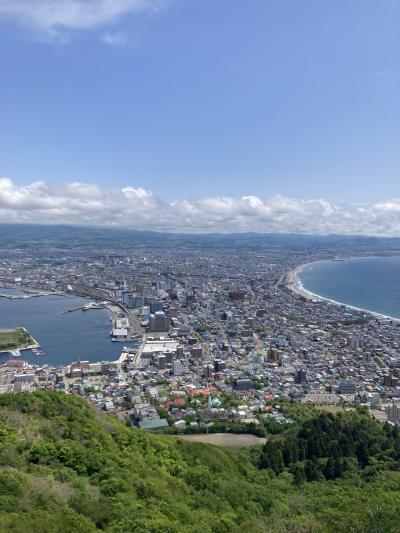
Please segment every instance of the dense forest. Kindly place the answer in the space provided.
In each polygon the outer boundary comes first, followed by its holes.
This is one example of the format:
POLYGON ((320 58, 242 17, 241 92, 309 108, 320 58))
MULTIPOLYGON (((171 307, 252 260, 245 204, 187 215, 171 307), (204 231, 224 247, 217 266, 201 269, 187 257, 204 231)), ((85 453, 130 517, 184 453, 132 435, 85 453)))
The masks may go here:
POLYGON ((347 473, 353 473, 360 474, 363 479, 373 478, 377 473, 386 470, 400 471, 400 429, 386 423, 384 426, 376 422, 365 413, 359 411, 349 412, 338 415, 323 413, 318 414, 315 418, 305 421, 297 431, 289 430, 282 436, 270 438, 264 446, 258 463, 261 468, 270 468, 278 475, 287 468, 294 474, 294 482, 299 484, 304 481, 317 481, 323 479, 334 479, 342 477, 347 473))
POLYGON ((399 531, 398 522, 400 505, 399 431, 389 426, 382 426, 360 411, 335 415, 316 413, 278 435, 271 436, 263 449, 257 448, 238 453, 204 444, 184 442, 173 436, 151 434, 125 426, 115 418, 101 414, 83 400, 60 393, 42 391, 32 394, 1 395, 0 403, 0 530, 14 532, 82 532, 105 531, 111 533, 250 532, 376 532, 394 533, 399 531))

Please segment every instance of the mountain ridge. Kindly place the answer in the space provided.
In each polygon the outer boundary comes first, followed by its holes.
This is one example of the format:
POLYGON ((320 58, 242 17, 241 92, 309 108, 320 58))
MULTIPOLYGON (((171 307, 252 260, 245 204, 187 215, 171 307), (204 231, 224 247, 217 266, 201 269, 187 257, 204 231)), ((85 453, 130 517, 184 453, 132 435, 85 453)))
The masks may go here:
POLYGON ((125 426, 115 418, 98 412, 82 399, 56 392, 39 391, 35 393, 6 394, 0 397, 0 529, 16 532, 67 533, 104 531, 110 533, 165 533, 196 532, 200 533, 247 532, 318 532, 342 531, 395 533, 400 499, 400 472, 379 472, 368 482, 357 476, 333 481, 317 481, 297 486, 289 470, 277 475, 270 469, 257 469, 253 459, 259 455, 260 449, 237 453, 207 444, 183 442, 174 437, 151 434, 125 426))

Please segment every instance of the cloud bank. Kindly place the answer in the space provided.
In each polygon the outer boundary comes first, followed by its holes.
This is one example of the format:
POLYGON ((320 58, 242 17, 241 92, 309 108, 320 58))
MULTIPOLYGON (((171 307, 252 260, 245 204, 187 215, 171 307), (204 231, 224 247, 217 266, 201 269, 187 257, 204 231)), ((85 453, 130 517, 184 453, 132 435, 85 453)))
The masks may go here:
POLYGON ((50 34, 62 29, 90 30, 115 23, 124 16, 146 9, 154 9, 160 4, 160 0, 0 0, 0 17, 12 20, 24 26, 40 31, 45 31, 50 34))
POLYGON ((262 198, 256 196, 230 197, 209 197, 193 200, 182 200, 169 203, 161 201, 145 188, 128 186, 118 190, 107 190, 94 185, 77 182, 55 185, 37 182, 24 186, 18 186, 10 178, 0 178, 0 223, 30 223, 80 225, 104 227, 120 227, 132 229, 192 233, 220 232, 224 233, 239 232, 324 234, 400 236, 400 198, 373 204, 351 204, 338 206, 322 199, 305 200, 278 196, 262 198))

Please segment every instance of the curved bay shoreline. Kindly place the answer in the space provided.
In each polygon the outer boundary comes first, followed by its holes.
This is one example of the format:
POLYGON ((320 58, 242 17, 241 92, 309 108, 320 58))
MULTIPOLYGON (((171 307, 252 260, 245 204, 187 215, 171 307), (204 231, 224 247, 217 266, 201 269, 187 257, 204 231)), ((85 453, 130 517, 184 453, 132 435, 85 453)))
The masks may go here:
MULTIPOLYGON (((368 309, 359 307, 353 305, 320 295, 306 289, 303 284, 299 276, 300 273, 307 267, 314 264, 327 261, 333 261, 334 259, 318 260, 300 264, 288 272, 286 276, 285 284, 287 288, 298 296, 300 296, 310 301, 316 301, 328 303, 336 306, 343 307, 370 315, 375 318, 389 320, 400 323, 400 318, 395 317, 368 309)), ((353 259, 363 259, 357 257, 355 258, 347 258, 348 260, 353 259)))

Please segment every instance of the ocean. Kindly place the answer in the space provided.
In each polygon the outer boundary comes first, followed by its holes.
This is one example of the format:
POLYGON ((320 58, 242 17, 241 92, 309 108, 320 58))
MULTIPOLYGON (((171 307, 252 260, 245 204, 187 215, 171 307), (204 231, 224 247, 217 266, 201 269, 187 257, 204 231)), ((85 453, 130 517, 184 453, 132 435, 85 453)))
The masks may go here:
POLYGON ((358 258, 335 261, 322 261, 308 264, 299 272, 298 277, 305 289, 317 295, 368 311, 400 319, 400 257, 372 257, 368 258, 358 258))
MULTIPOLYGON (((117 359, 120 355, 124 345, 133 346, 138 343, 130 343, 112 342, 110 335, 112 325, 110 320, 111 314, 107 309, 100 309, 85 311, 80 311, 64 314, 68 310, 86 304, 91 301, 74 295, 51 295, 24 299, 12 299, 0 298, 0 328, 13 328, 21 326, 25 327, 47 354, 43 356, 35 356, 30 350, 23 350, 20 358, 39 365, 46 364, 67 364, 78 359, 85 360, 92 362, 117 359)), ((11 358, 10 354, 0 354, 0 361, 11 358)), ((20 290, 7 291, 16 294, 21 294, 20 290)), ((3 288, 0 292, 5 293, 3 288)))

